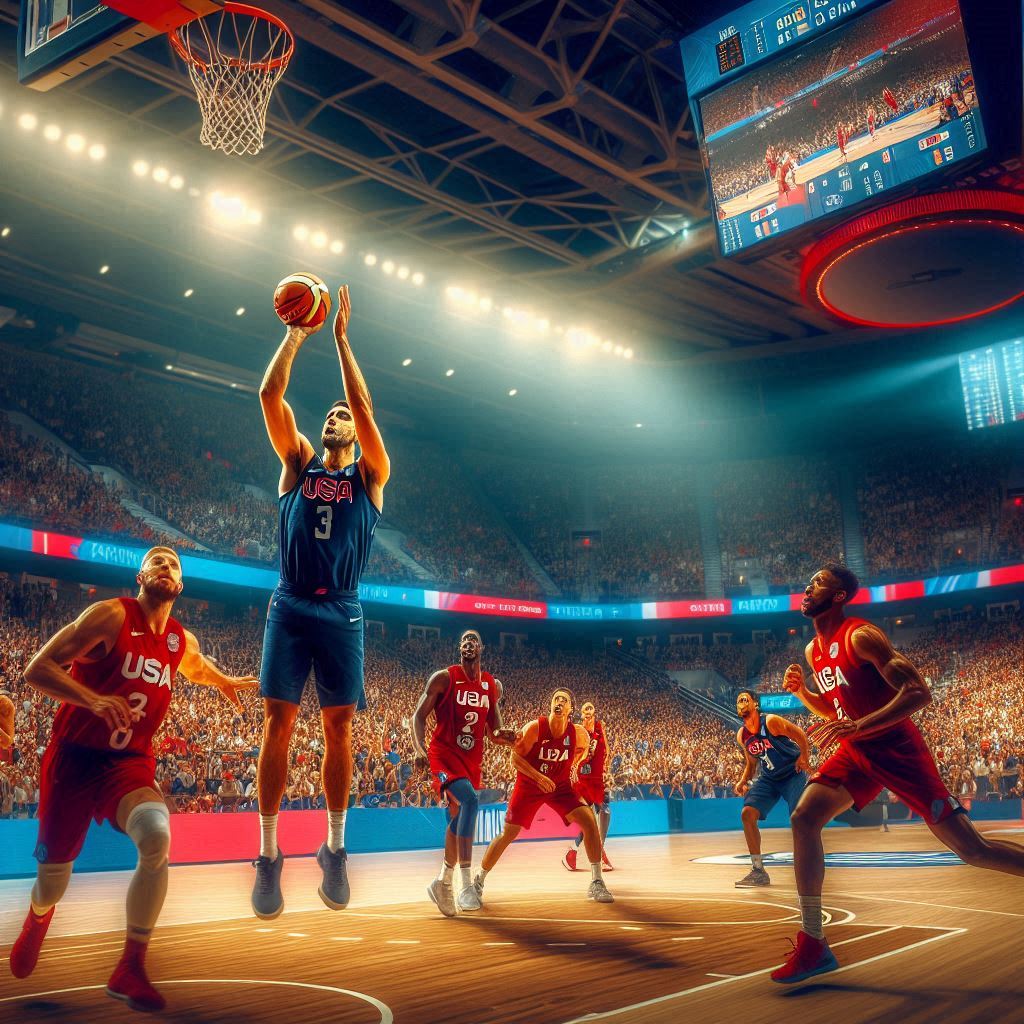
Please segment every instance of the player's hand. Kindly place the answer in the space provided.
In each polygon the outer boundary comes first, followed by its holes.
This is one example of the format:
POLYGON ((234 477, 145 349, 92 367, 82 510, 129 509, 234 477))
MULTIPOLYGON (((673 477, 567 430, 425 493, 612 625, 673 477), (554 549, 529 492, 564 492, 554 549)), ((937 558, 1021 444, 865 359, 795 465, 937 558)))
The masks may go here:
POLYGON ((796 769, 807 774, 811 774, 812 768, 808 757, 799 757, 796 763, 796 769))
POLYGON ((337 310, 334 322, 334 327, 335 337, 340 340, 346 335, 351 315, 351 303, 348 286, 343 284, 339 289, 337 310))
POLYGON ((791 693, 797 694, 804 689, 804 673, 801 665, 794 663, 787 667, 783 680, 783 687, 791 693))
POLYGON ((546 776, 540 775, 538 782, 538 786, 543 793, 550 793, 555 790, 556 786, 553 780, 546 776))
POLYGON ((218 687, 219 692, 230 702, 240 710, 244 709, 238 694, 239 690, 251 690, 259 686, 259 678, 255 676, 244 676, 242 677, 233 677, 218 687))
POLYGON ((292 325, 287 328, 287 338, 290 340, 296 340, 300 346, 311 334, 319 330, 323 323, 312 326, 302 326, 292 325))
POLYGON ((579 767, 575 765, 570 768, 569 778, 570 784, 574 789, 579 785, 579 767))
POLYGON ((852 737, 858 730, 857 722, 847 718, 826 722, 817 726, 808 732, 808 736, 820 750, 825 750, 834 745, 843 739, 852 737))
POLYGON ((497 745, 506 746, 512 746, 517 741, 518 735, 516 730, 511 728, 502 728, 492 732, 492 739, 497 745))
POLYGON ((741 782, 737 782, 733 787, 733 791, 735 795, 740 797, 745 796, 750 787, 749 782, 743 781, 741 782))
POLYGON ((131 728, 133 717, 131 706, 124 697, 117 695, 97 695, 92 700, 89 709, 93 714, 102 719, 114 731, 125 731, 131 728))

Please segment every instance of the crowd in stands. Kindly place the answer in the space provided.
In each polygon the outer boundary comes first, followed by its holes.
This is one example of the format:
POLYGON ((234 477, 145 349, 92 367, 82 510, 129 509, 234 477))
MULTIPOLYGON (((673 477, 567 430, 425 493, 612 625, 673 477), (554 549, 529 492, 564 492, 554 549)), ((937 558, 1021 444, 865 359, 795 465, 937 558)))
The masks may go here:
POLYGON ((712 92, 701 100, 701 114, 705 134, 712 134, 755 114, 784 102, 810 84, 821 81, 840 68, 911 35, 925 24, 954 10, 956 5, 948 0, 905 0, 889 7, 882 16, 869 15, 853 23, 843 32, 841 49, 830 39, 802 47, 788 58, 776 61, 744 76, 742 81, 712 92))
POLYGON ((736 583, 741 575, 750 575, 749 561, 754 560, 770 585, 800 586, 804 584, 813 568, 822 562, 837 558, 843 550, 842 528, 836 471, 822 461, 808 458, 725 463, 718 467, 715 491, 724 580, 736 583))

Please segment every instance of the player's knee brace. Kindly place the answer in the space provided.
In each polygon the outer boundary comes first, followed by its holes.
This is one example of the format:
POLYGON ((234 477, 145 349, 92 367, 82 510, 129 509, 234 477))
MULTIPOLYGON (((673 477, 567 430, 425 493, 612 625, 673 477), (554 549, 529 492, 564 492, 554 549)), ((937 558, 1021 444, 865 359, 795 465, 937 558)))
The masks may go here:
POLYGON ((135 843, 139 856, 139 866, 152 871, 163 867, 167 860, 170 842, 170 817, 165 804, 152 801, 139 804, 129 814, 125 830, 135 843))

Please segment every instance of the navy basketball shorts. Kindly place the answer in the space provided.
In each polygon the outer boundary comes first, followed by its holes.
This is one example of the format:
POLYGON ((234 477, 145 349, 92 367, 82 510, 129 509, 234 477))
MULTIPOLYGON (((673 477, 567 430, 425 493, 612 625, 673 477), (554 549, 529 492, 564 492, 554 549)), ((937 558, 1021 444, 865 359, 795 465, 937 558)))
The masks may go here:
POLYGON ((781 781, 775 781, 761 775, 754 781, 744 798, 743 807, 751 806, 758 810, 760 820, 764 820, 779 800, 785 800, 790 812, 793 812, 806 786, 807 778, 803 772, 797 772, 788 779, 781 781))
POLYGON ((365 707, 364 688, 364 627, 362 609, 358 600, 347 600, 334 597, 301 597, 278 590, 271 596, 265 629, 259 688, 263 696, 296 704, 300 702, 310 670, 314 669, 317 694, 321 708, 354 705, 360 710, 365 707))

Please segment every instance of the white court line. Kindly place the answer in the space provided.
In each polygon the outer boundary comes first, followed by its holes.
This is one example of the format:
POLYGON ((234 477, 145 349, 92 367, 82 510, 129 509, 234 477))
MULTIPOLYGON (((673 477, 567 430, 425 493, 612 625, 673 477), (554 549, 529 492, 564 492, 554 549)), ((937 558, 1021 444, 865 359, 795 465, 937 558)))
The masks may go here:
POLYGON ((546 943, 546 946, 554 948, 561 947, 583 947, 588 944, 581 942, 559 942, 557 943, 546 943))
POLYGON ((1007 916, 1013 918, 1023 918, 1024 914, 1004 911, 985 909, 974 907, 964 907, 917 900, 901 899, 893 897, 883 897, 872 895, 844 892, 836 895, 848 898, 856 898, 881 902, 905 904, 958 911, 1000 916, 1007 916))
POLYGON ((513 942, 486 942, 481 945, 488 947, 493 947, 512 946, 516 944, 513 942))
POLYGON ((287 933, 287 937, 298 938, 308 938, 310 934, 306 933, 291 932, 287 933))
MULTIPOLYGON (((392 1011, 385 1003, 363 993, 331 986, 310 983, 256 979, 175 979, 167 981, 161 981, 157 987, 161 989, 171 985, 259 985, 279 987, 291 987, 346 995, 364 1001, 377 1009, 380 1015, 380 1024, 393 1024, 394 1018, 392 1011)), ((41 998, 42 997, 88 991, 105 990, 106 985, 88 985, 0 998, 0 1003, 41 998)))
POLYGON ((686 937, 674 937, 670 940, 674 942, 697 941, 703 941, 703 937, 699 936, 686 937))
POLYGON ((334 936, 330 937, 332 941, 345 942, 359 942, 364 941, 362 937, 334 936))
POLYGON ((709 973, 705 976, 723 979, 731 979, 737 976, 734 975, 715 973, 709 973))
POLYGON ((385 944, 396 945, 416 945, 421 944, 421 940, 386 940, 385 944))
MULTIPOLYGON (((674 993, 600 1013, 593 1013, 570 1020, 565 1024, 589 1024, 593 1021, 611 1019, 625 1013, 666 1002, 699 992, 717 988, 739 980, 743 980, 767 974, 776 969, 776 965, 767 968, 740 975, 723 978, 674 993)), ((963 928, 940 928, 936 925, 934 930, 939 930, 943 933, 840 968, 830 974, 839 974, 896 955, 900 954, 936 941, 963 934, 969 929, 963 928)), ((897 929, 904 926, 896 925, 886 927, 881 930, 830 944, 833 947, 852 943, 897 929)))
POLYGON ((638 926, 622 925, 619 930, 634 931, 640 931, 643 929, 638 926))

